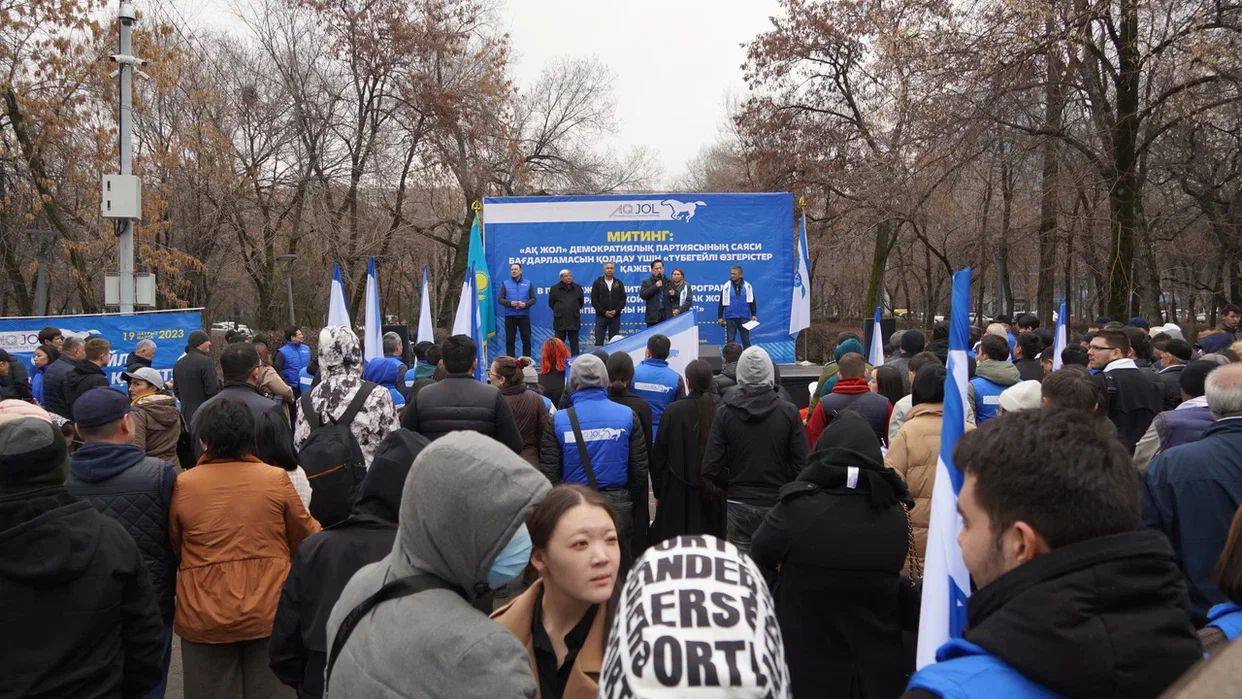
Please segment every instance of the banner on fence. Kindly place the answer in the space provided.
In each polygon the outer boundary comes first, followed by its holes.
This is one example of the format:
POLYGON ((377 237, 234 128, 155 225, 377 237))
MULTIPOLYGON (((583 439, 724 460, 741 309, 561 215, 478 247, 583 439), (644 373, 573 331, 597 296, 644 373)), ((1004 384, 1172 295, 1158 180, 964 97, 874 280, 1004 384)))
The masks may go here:
MULTIPOLYGON (((763 346, 777 363, 793 362, 794 348, 789 332, 794 272, 793 196, 788 193, 751 194, 662 194, 484 198, 486 260, 496 284, 508 277, 511 263, 521 263, 524 277, 534 285, 537 297, 531 316, 533 353, 552 335, 552 314, 547 302, 547 290, 559 281, 559 271, 569 268, 587 296, 581 327, 584 349, 593 338, 595 316, 590 303, 591 286, 607 260, 616 263, 615 275, 625 284, 627 303, 621 319, 621 334, 628 336, 645 330, 645 301, 638 296, 642 280, 650 276, 649 262, 658 257, 665 262, 665 276, 670 279, 674 268, 682 268, 692 291, 700 344, 719 346, 725 342, 725 329, 716 324, 720 291, 733 265, 740 265, 755 292, 759 325, 750 335, 751 343, 763 346)), ((492 356, 504 352, 504 327, 500 324, 492 341, 492 356)))
POLYGON ((160 371, 165 380, 171 378, 173 365, 184 352, 189 333, 202 327, 200 309, 181 311, 158 311, 123 314, 39 316, 0 318, 0 347, 19 358, 29 367, 38 341, 38 331, 49 326, 59 328, 64 336, 99 336, 110 341, 112 352, 109 365, 104 369, 112 385, 122 384, 121 374, 138 342, 148 338, 157 344, 151 367, 160 371))

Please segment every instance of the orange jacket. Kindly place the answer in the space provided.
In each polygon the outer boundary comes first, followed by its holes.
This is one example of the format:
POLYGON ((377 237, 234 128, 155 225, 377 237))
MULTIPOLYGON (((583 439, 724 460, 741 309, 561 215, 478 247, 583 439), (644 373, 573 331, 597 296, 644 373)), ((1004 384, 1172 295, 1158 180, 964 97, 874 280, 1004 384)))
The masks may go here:
MULTIPOLYGON (((604 607, 600 605, 584 643, 575 660, 563 694, 563 699, 592 699, 597 696, 599 679, 608 632, 604 607)), ((528 653, 532 671, 536 684, 536 699, 542 696, 538 684, 538 672, 534 654, 532 629, 535 601, 542 589, 542 580, 536 580, 526 591, 503 607, 494 611, 490 617, 511 631, 525 647, 528 653)))
POLYGON ((176 587, 175 632, 186 640, 201 643, 229 643, 269 637, 282 587, 291 566, 291 555, 304 538, 321 530, 319 523, 308 514, 285 472, 249 456, 239 461, 211 460, 204 456, 197 466, 180 474, 175 484, 169 516, 170 541, 180 561, 176 587))

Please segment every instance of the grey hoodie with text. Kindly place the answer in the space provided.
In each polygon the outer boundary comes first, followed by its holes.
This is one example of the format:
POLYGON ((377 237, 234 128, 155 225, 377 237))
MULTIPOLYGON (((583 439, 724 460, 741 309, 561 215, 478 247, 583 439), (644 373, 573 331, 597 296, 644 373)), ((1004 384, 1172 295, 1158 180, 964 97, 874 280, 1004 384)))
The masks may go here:
MULTIPOLYGON (((350 580, 330 616, 326 635, 331 643, 344 616, 390 580, 430 572, 474 599, 487 593, 486 575, 494 559, 551 488, 546 478, 509 449, 490 438, 471 432, 453 432, 426 446, 413 464, 404 486, 394 550, 381 561, 364 567, 350 580)), ((493 621, 452 590, 432 589, 380 604, 360 620, 338 657, 325 695, 339 697, 535 697, 536 687, 525 648, 507 629, 493 621)))

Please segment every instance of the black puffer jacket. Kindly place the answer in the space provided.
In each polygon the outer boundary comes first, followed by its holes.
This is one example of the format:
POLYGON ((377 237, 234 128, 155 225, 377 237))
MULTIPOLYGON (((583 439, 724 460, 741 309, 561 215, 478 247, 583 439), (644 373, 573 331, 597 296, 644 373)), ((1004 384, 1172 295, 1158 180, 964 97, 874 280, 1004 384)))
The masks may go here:
POLYGON ((497 388, 481 383, 468 374, 451 374, 444 379, 420 390, 405 410, 402 417, 402 427, 434 440, 450 432, 462 430, 477 432, 491 437, 512 449, 515 454, 520 454, 524 444, 509 406, 497 388))
POLYGON ((68 407, 71 412, 73 404, 79 397, 92 388, 108 386, 108 379, 102 368, 88 360, 84 359, 75 362, 73 368, 66 374, 64 379, 63 394, 68 407))
POLYGON ((414 459, 429 442, 425 437, 407 430, 397 430, 386 437, 379 447, 364 479, 349 518, 305 539, 297 550, 279 602, 269 646, 272 670, 282 682, 296 689, 302 698, 321 697, 328 648, 326 629, 330 613, 345 586, 359 569, 386 556, 393 547, 404 483, 414 459))
POLYGON ((72 416, 70 407, 65 398, 65 379, 74 366, 74 361, 62 356, 46 368, 44 375, 44 407, 49 411, 71 420, 72 416))
POLYGON ((173 602, 177 564, 168 536, 168 515, 176 473, 169 462, 145 456, 142 449, 132 444, 88 443, 74 452, 65 486, 69 493, 90 502, 98 511, 120 522, 138 545, 165 623, 172 624, 173 602))
POLYGON ((982 647, 1036 683, 1069 697, 1155 697, 1201 658, 1201 648, 1189 619, 1189 605, 1185 582, 1167 540, 1159 532, 1141 531, 1101 537, 1056 549, 1000 577, 970 597, 965 639, 982 647))
POLYGON ((776 575, 774 594, 794 697, 819 697, 830 687, 833 697, 897 697, 905 684, 907 671, 903 668, 902 629, 899 613, 900 575, 909 544, 904 508, 912 503, 902 478, 884 465, 878 441, 871 434, 866 420, 853 412, 844 412, 827 427, 820 442, 829 446, 811 455, 811 462, 795 481, 781 489, 780 501, 753 535, 751 555, 766 575, 776 575))
POLYGON ((805 465, 809 448, 804 428, 796 407, 778 396, 772 389, 765 386, 757 388, 736 388, 729 392, 713 423, 703 458, 703 477, 725 489, 727 498, 756 506, 769 507, 775 505, 780 488, 794 479, 805 465))
POLYGON ((4 638, 0 646, 0 692, 6 697, 139 697, 156 685, 162 676, 163 626, 138 547, 120 524, 57 486, 32 493, 0 496, 0 624, 4 638))

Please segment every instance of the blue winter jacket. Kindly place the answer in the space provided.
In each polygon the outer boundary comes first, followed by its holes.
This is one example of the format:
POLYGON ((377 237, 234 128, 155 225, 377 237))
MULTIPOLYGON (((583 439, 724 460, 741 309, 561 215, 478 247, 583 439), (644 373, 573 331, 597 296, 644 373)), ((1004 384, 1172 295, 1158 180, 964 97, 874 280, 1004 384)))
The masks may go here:
POLYGON ((977 699, 1003 697, 1008 699, 1053 698, 1061 696, 1032 681, 980 646, 963 639, 954 639, 944 644, 937 650, 936 663, 927 666, 912 677, 906 692, 918 689, 929 692, 946 699, 977 699))
POLYGON ((364 381, 370 381, 386 388, 392 397, 397 408, 402 407, 406 403, 404 395, 407 366, 397 357, 385 356, 369 361, 365 366, 362 377, 364 381))
POLYGON ((311 359, 311 352, 309 347, 303 343, 295 344, 287 342, 277 350, 283 360, 283 364, 279 370, 279 376, 292 388, 298 388, 300 371, 308 365, 311 359))
MULTIPOLYGON (((570 402, 577 415, 588 455, 600 490, 620 489, 628 486, 631 438, 637 419, 632 409, 609 400, 603 388, 579 389, 570 396, 570 402)), ((568 410, 560 410, 553 417, 552 430, 561 452, 561 482, 588 485, 589 483, 579 453, 568 410)))
POLYGON ((1162 531, 1171 542, 1181 568, 1187 579, 1190 600, 1197 619, 1202 620, 1211 606, 1226 601, 1216 584, 1214 572, 1232 520, 1242 501, 1242 416, 1217 420, 1205 433, 1202 439, 1164 451, 1152 459, 1144 476, 1142 491, 1143 525, 1162 531))
POLYGON ((633 392, 644 399, 652 408, 652 440, 656 438, 656 429, 660 422, 660 417, 669 404, 685 394, 683 380, 677 372, 669 367, 667 361, 648 358, 644 360, 637 366, 630 387, 633 392))

